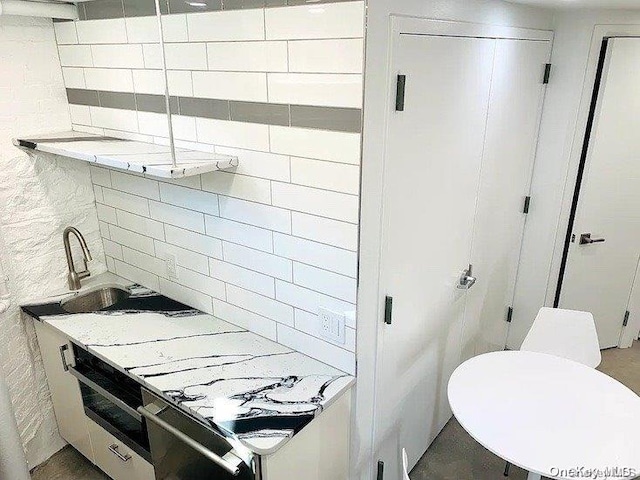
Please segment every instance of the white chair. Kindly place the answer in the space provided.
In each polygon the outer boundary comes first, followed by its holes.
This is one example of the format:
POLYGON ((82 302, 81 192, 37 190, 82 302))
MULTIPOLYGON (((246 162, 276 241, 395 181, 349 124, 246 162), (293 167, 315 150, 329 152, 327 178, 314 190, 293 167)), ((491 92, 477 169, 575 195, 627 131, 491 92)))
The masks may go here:
MULTIPOLYGON (((534 322, 523 343, 520 350, 549 354, 569 359, 593 368, 599 367, 602 359, 594 318, 592 313, 543 307, 539 311, 534 322)), ((504 477, 509 475, 510 465, 508 462, 505 468, 504 477)))
POLYGON ((520 350, 542 353, 546 353, 576 361, 590 367, 595 368, 600 365, 602 358, 594 319, 592 313, 586 312, 548 308, 541 308, 533 324, 522 345, 520 350))
POLYGON ((408 468, 408 459, 406 451, 403 447, 402 451, 403 469, 403 480, 410 480, 408 468))

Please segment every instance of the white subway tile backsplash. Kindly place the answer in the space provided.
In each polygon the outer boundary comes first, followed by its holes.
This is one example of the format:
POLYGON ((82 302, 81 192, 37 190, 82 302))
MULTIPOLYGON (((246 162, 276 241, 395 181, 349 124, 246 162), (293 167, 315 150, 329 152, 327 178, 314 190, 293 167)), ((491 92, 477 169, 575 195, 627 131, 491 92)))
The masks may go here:
POLYGON ((102 222, 99 221, 99 228, 101 236, 104 239, 110 239, 110 237, 109 224, 102 222))
POLYGON ((116 225, 117 223, 116 210, 113 208, 99 203, 96 204, 97 214, 99 220, 110 224, 116 225))
POLYGON ((208 60, 208 70, 224 71, 261 72, 287 72, 287 42, 216 42, 207 44, 208 60))
POLYGON ((205 43, 167 43, 165 46, 165 56, 167 69, 176 70, 207 70, 207 51, 205 43))
POLYGON ((202 175, 202 188, 203 190, 226 195, 260 203, 271 203, 271 194, 270 183, 268 180, 222 172, 216 172, 202 175))
POLYGON ((158 276, 136 267, 115 259, 115 273, 127 279, 147 287, 156 291, 161 291, 158 276))
POLYGON ((62 70, 65 86, 67 88, 75 88, 82 89, 86 88, 84 73, 83 68, 67 67, 63 67, 62 70))
POLYGON ((162 222, 168 224, 196 232, 201 233, 205 232, 204 216, 202 213, 154 201, 150 201, 150 210, 151 218, 162 222))
POLYGON ((223 282, 208 275, 204 275, 195 271, 181 267, 177 267, 177 277, 174 281, 179 284, 190 288, 205 294, 209 296, 222 299, 226 299, 225 290, 225 285, 223 282))
POLYGON ((160 45, 155 43, 153 44, 142 44, 143 56, 143 68, 148 69, 162 69, 163 65, 162 60, 162 53, 160 45))
POLYGON ((127 32, 124 18, 116 18, 112 19, 107 19, 91 20, 76 22, 78 41, 81 44, 120 44, 127 43, 127 32))
POLYGON ((217 195, 201 191, 165 183, 160 183, 160 194, 162 202, 182 207, 211 215, 219 215, 218 197, 217 195))
POLYGON ((184 248, 159 241, 155 241, 155 251, 158 258, 164 259, 169 255, 175 256, 177 265, 196 272, 206 275, 209 273, 208 260, 205 255, 188 250, 184 248))
POLYGON ((92 106, 90 109, 93 126, 117 130, 125 130, 131 132, 138 132, 138 119, 136 111, 92 106))
POLYGON ((270 126, 271 151, 275 153, 353 164, 360 164, 361 138, 360 134, 276 126, 270 126))
POLYGON ((344 275, 355 278, 357 273, 357 254, 354 252, 282 234, 274 233, 274 253, 278 255, 344 275))
POLYGON ((187 22, 190 41, 223 41, 264 40, 265 36, 264 29, 264 11, 260 9, 247 9, 245 10, 232 10, 216 12, 196 13, 187 15, 187 22))
POLYGON ((112 187, 117 190, 154 200, 160 200, 159 185, 157 181, 115 171, 113 171, 111 177, 112 187))
POLYGON ((206 216, 206 231, 207 235, 220 239, 268 252, 273 252, 273 234, 271 231, 216 217, 210 216, 206 216))
POLYGON ((291 233, 291 212, 288 210, 227 197, 220 197, 220 216, 229 219, 284 233, 291 233))
POLYGON ((345 328, 345 342, 341 343, 321 336, 320 329, 321 329, 319 317, 305 311, 296 309, 295 312, 295 329, 303 332, 309 335, 320 338, 325 341, 331 343, 351 352, 355 352, 356 346, 356 333, 355 329, 348 327, 345 328))
POLYGON ((177 115, 171 115, 174 137, 176 139, 195 142, 197 140, 196 129, 196 119, 192 117, 183 116, 177 115))
POLYGON ((136 44, 143 43, 159 43, 158 24, 157 16, 142 16, 140 17, 131 17, 125 19, 128 43, 136 44))
POLYGON ((69 107, 69 111, 72 124, 87 125, 91 125, 92 121, 91 120, 90 106, 70 104, 69 107))
POLYGON ((272 299, 232 285, 227 285, 227 302, 259 315, 290 326, 294 325, 294 310, 292 306, 277 301, 272 299))
POLYGON ((294 262, 294 283, 301 286, 332 296, 351 303, 356 303, 356 292, 357 286, 355 278, 344 276, 318 268, 294 262))
POLYGON ((291 158, 291 182, 297 184, 357 195, 359 194, 360 182, 360 170, 358 166, 301 158, 291 158))
POLYGON ((166 269, 165 262, 153 255, 149 255, 123 246, 123 261, 128 264, 154 274, 160 276, 164 276, 166 269))
POLYGON ((252 150, 265 151, 269 151, 269 127, 265 125, 209 119, 203 118, 196 118, 197 137, 199 142, 238 148, 242 148, 252 150))
POLYGON ((339 313, 343 313, 350 312, 355 310, 355 305, 320 293, 312 290, 289 283, 278 280, 276 280, 276 300, 277 300, 314 314, 318 313, 319 308, 324 308, 339 313))
MULTIPOLYGON (((192 73, 189 71, 170 71, 167 72, 170 95, 179 96, 193 96, 193 90, 192 73)), ((161 85, 165 85, 163 81, 161 85)), ((163 90, 162 94, 164 94, 163 90)))
POLYGON ((153 239, 132 231, 123 229, 114 225, 109 226, 111 240, 120 244, 150 255, 154 255, 154 246, 153 239))
POLYGON ((210 275, 226 283, 234 285, 271 298, 275 298, 275 287, 274 278, 263 274, 222 261, 215 259, 210 259, 209 263, 210 275))
POLYGON ((93 66, 93 62, 91 48, 89 45, 60 45, 58 48, 60 60, 62 67, 88 67, 93 66))
POLYGON ((220 239, 214 238, 169 225, 165 225, 166 241, 171 244, 179 246, 205 255, 209 257, 222 259, 222 243, 220 239))
POLYGON ((140 133, 147 135, 163 137, 168 138, 169 134, 168 123, 168 118, 166 114, 140 111, 137 113, 138 117, 138 124, 140 133))
POLYGON ((359 207, 359 201, 357 196, 283 183, 276 182, 272 182, 273 205, 289 209, 306 213, 314 214, 338 220, 355 223, 358 223, 359 207))
POLYGON ((264 73, 246 72, 231 72, 195 71, 192 73, 193 79, 193 86, 194 96, 207 98, 231 100, 265 102, 268 100, 267 89, 267 75, 264 73))
POLYGON ((264 274, 287 281, 292 281, 292 264, 291 260, 278 256, 231 243, 223 242, 223 256, 225 261, 229 263, 247 268, 264 274))
POLYGON ((132 70, 134 90, 137 93, 165 95, 164 75, 161 70, 132 70))
POLYGON ((214 315, 219 318, 243 328, 249 329, 255 333, 271 340, 276 341, 277 336, 276 331, 276 323, 272 320, 266 318, 246 310, 217 299, 213 299, 214 315))
POLYGON ((362 38, 364 34, 364 1, 352 2, 328 3, 313 5, 296 6, 292 7, 265 9, 266 38, 270 40, 289 39, 287 40, 302 39, 347 38, 362 38))
POLYGON ((53 25, 55 33, 56 39, 58 45, 77 44, 78 40, 76 28, 76 22, 55 22, 53 25))
POLYGON ((134 92, 133 78, 131 70, 127 69, 92 68, 86 68, 84 72, 86 89, 126 92, 134 92))
POLYGON ((362 108, 362 76, 354 74, 308 74, 286 73, 268 73, 268 92, 269 102, 277 103, 355 108, 362 108))
POLYGON ((160 222, 120 210, 117 210, 117 225, 125 229, 138 232, 143 235, 159 240, 165 240, 164 225, 160 222))
POLYGON ((124 211, 143 216, 149 216, 149 207, 148 200, 144 198, 114 190, 107 188, 103 189, 105 203, 108 205, 124 211))
POLYGON ((165 42, 188 42, 187 16, 184 14, 173 14, 171 15, 163 15, 162 19, 163 27, 163 36, 165 42))
POLYGON ((361 74, 363 70, 364 54, 364 43, 362 39, 330 39, 326 40, 305 40, 288 42, 289 72, 306 73, 344 73, 361 74))
POLYGON ((175 300, 183 303, 191 307, 196 308, 206 313, 213 314, 212 298, 210 296, 195 290, 181 285, 163 278, 160 278, 158 291, 164 295, 175 300))
POLYGON ((358 226, 354 224, 328 219, 297 212, 292 212, 292 232, 294 236, 300 237, 331 245, 356 252, 358 248, 358 226))
POLYGON ((102 187, 98 185, 93 185, 94 194, 95 196, 96 202, 100 203, 104 203, 104 198, 103 194, 102 187))
POLYGON ((116 259, 123 260, 123 253, 122 246, 118 244, 107 239, 103 239, 103 243, 105 255, 112 257, 116 259))
POLYGON ((98 67, 113 68, 144 68, 142 45, 92 45, 91 50, 94 66, 98 67))
POLYGON ((277 325, 278 342, 300 352, 325 363, 330 364, 350 374, 355 375, 355 354, 314 337, 284 325, 277 325))
POLYGON ((226 147, 216 147, 216 152, 222 154, 233 155, 239 157, 239 165, 235 170, 237 174, 245 175, 286 182, 290 181, 290 161, 288 156, 248 150, 244 150, 226 147))

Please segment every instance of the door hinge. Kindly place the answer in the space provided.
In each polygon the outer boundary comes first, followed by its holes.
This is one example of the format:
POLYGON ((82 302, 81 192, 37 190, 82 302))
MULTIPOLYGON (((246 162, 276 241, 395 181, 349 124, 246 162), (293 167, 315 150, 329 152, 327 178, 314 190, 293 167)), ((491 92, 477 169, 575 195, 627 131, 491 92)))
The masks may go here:
POLYGON ((623 327, 627 327, 628 325, 629 320, 630 316, 630 311, 626 311, 625 314, 623 323, 623 327))
POLYGON ((524 214, 528 214, 530 209, 531 199, 530 195, 529 197, 528 195, 526 198, 525 196, 523 211, 524 214))
POLYGON ((383 480, 384 474, 384 462, 380 461, 378 461, 377 467, 377 471, 376 480, 383 480))
POLYGON ((405 99, 406 79, 406 75, 400 75, 400 73, 397 77, 396 100, 396 111, 400 112, 404 111, 405 105, 405 99))
POLYGON ((550 83, 550 78, 552 70, 552 64, 546 64, 545 67, 544 75, 543 80, 543 84, 547 85, 548 84, 550 83))
POLYGON ((511 323, 513 318, 513 307, 509 306, 507 310, 507 315, 506 319, 507 323, 511 323))
POLYGON ((385 299, 384 323, 388 325, 392 325, 392 317, 393 301, 393 297, 389 296, 386 296, 385 299))

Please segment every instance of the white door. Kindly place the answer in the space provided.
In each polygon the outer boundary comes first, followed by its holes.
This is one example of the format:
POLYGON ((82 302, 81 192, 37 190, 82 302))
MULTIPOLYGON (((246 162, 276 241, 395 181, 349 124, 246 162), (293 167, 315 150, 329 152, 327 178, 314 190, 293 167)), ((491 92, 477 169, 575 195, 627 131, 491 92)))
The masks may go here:
POLYGON ((590 145, 573 231, 576 240, 570 244, 560 298, 560 306, 564 308, 589 311, 594 314, 601 348, 617 347, 620 341, 625 313, 628 308, 640 252, 640 38, 616 38, 609 41, 608 58, 605 67, 590 145))
MULTIPOLYGON (((407 76, 405 110, 390 119, 385 177, 384 224, 382 262, 383 290, 393 297, 393 323, 384 330, 377 410, 377 436, 384 439, 391 458, 402 445, 408 449, 410 466, 414 465, 451 416, 446 395, 447 380, 459 363, 466 291, 456 288, 461 272, 469 265, 473 224, 490 90, 495 41, 487 39, 400 35, 394 44, 393 69, 407 76)), ((384 477, 393 479, 393 471, 384 477)))
POLYGON ((471 260, 477 283, 468 293, 463 342, 463 360, 478 354, 504 349, 508 332, 507 311, 513 300, 525 225, 524 201, 529 194, 546 86, 543 81, 545 68, 551 56, 551 41, 500 39, 496 44, 491 93, 474 232, 471 260))
MULTIPOLYGON (((506 306, 511 299, 523 225, 522 205, 528 190, 537 136, 537 128, 543 92, 542 77, 549 54, 550 36, 539 42, 484 38, 475 30, 464 36, 443 35, 443 22, 435 22, 435 34, 394 34, 391 73, 406 75, 404 111, 390 112, 385 160, 383 228, 380 290, 393 298, 392 323, 382 327, 379 340, 376 392, 375 445, 377 457, 384 462, 384 480, 400 479, 399 451, 406 447, 412 468, 451 417, 446 393, 449 376, 460 363, 464 349, 474 353, 479 326, 505 323, 506 306), (474 272, 483 291, 470 303, 468 297, 475 291, 458 289, 461 274, 476 257, 474 272), (480 271, 500 280, 497 284, 480 279, 480 271), (475 317, 472 327, 465 329, 465 318, 475 317), (533 79, 523 78, 530 72, 533 79)), ((504 325, 486 341, 493 346, 505 341, 504 325)))

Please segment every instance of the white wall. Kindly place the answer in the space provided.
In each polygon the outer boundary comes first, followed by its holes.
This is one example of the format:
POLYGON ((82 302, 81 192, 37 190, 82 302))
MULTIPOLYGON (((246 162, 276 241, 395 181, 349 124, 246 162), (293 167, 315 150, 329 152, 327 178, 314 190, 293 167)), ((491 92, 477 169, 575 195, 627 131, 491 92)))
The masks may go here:
MULTIPOLYGON (((440 0, 436 1, 414 0, 379 0, 370 2, 368 9, 368 30, 366 43, 367 53, 365 85, 365 110, 361 225, 360 286, 358 298, 358 353, 357 416, 353 431, 353 447, 354 469, 352 478, 373 479, 373 469, 377 461, 373 440, 375 369, 379 329, 382 324, 382 313, 384 293, 378 291, 384 151, 385 119, 387 107, 392 100, 388 83, 389 19, 391 14, 499 25, 546 29, 550 29, 552 22, 551 12, 495 0, 440 0)), ((392 386, 380 386, 380 388, 392 388, 392 386)))
POLYGON ((594 83, 600 46, 599 42, 593 42, 594 30, 598 24, 612 34, 619 33, 625 34, 637 29, 635 34, 640 36, 640 11, 606 10, 568 10, 556 14, 554 24, 556 35, 552 61, 554 65, 551 82, 548 88, 541 129, 540 143, 532 186, 532 203, 527 223, 514 306, 514 317, 509 333, 508 348, 518 349, 541 306, 553 306, 571 204, 574 191, 594 83))
MULTIPOLYGON (((22 439, 25 446, 30 467, 37 466, 65 444, 58 434, 47 385, 32 327, 21 320, 17 305, 26 299, 49 293, 59 288, 66 288, 66 266, 62 241, 62 229, 68 225, 76 225, 85 233, 95 259, 103 259, 102 248, 88 168, 74 161, 50 157, 30 158, 10 144, 13 136, 42 133, 70 128, 69 115, 51 20, 0 16, 0 154, 0 260, 9 278, 9 286, 12 293, 12 308, 0 317, 0 364, 8 382, 22 439)), ((96 273, 105 268, 99 262, 92 267, 96 273)))

